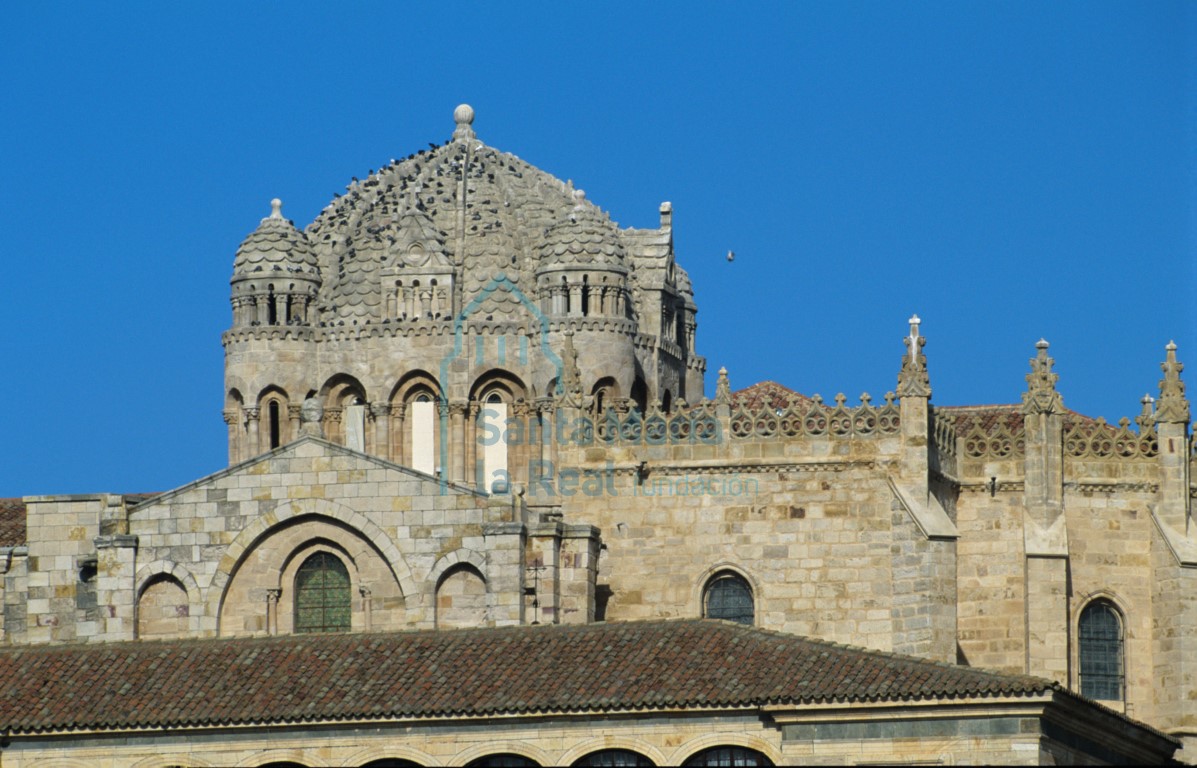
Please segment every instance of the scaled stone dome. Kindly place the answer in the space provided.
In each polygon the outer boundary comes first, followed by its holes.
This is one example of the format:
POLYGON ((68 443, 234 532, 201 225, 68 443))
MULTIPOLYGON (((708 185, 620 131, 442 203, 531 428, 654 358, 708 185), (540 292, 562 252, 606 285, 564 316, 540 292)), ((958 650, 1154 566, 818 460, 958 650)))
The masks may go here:
POLYGON ((541 260, 540 269, 556 266, 588 267, 604 269, 616 268, 621 272, 625 272, 626 255, 616 227, 611 221, 593 206, 587 203, 583 190, 575 190, 574 195, 576 203, 568 217, 549 228, 546 232, 540 251, 541 260))
MULTIPOLYGON (((456 128, 450 140, 396 160, 361 180, 354 178, 345 195, 338 195, 305 231, 319 259, 324 281, 321 309, 327 319, 367 321, 380 317, 382 269, 394 267, 402 272, 405 263, 396 249, 426 242, 424 250, 441 253, 446 266, 457 267, 465 305, 475 298, 497 275, 503 274, 529 297, 535 297, 535 274, 543 256, 578 252, 578 258, 622 262, 621 233, 603 212, 586 202, 585 224, 558 231, 555 227, 568 221, 577 203, 572 186, 516 157, 480 143, 471 127, 474 111, 465 104, 455 110, 456 128), (466 182, 464 194, 458 192, 462 178, 466 182), (416 222, 420 232, 410 232, 416 222)), ((486 298, 499 304, 517 300, 508 294, 486 298)))
POLYGON ((318 259, 306 236, 281 214, 281 201, 275 198, 272 202, 272 212, 270 216, 262 219, 260 224, 241 244, 237 250, 234 263, 234 277, 265 277, 275 273, 282 275, 301 275, 318 280, 320 275, 318 259))

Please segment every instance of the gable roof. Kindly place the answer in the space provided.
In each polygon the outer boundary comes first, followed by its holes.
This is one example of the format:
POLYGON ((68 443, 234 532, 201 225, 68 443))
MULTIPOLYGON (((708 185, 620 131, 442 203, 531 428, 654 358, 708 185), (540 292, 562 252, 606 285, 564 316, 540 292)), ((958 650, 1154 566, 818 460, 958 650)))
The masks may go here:
POLYGON ((764 407, 772 409, 785 409, 793 403, 803 406, 809 406, 810 398, 774 381, 768 380, 757 383, 736 391, 731 394, 733 403, 738 406, 755 410, 764 407))
MULTIPOLYGON (((333 443, 325 439, 304 434, 296 440, 198 479, 179 487, 156 495, 140 496, 134 501, 129 496, 131 506, 151 505, 174 497, 182 493, 210 484, 219 479, 242 472, 258 464, 274 459, 297 455, 304 446, 315 445, 328 454, 354 457, 371 466, 392 470, 416 478, 442 484, 439 478, 380 458, 333 443)), ((486 494, 465 485, 449 481, 442 481, 446 489, 452 494, 465 494, 486 499, 486 494)))
POLYGON ((778 704, 1032 696, 1062 689, 1054 682, 1034 677, 1006 675, 845 646, 713 620, 676 620, 606 624, 529 626, 465 630, 320 635, 14 648, 0 652, 0 730, 23 733, 463 716, 600 712, 672 708, 738 708, 778 704))

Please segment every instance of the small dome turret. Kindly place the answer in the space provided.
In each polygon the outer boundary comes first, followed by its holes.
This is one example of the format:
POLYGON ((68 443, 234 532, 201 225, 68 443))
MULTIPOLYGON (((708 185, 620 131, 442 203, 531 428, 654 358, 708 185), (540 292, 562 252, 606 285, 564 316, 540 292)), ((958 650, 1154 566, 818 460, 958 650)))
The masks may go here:
POLYGON ((272 211, 237 249, 231 281, 234 326, 257 325, 302 325, 309 323, 309 312, 321 284, 321 276, 317 257, 306 236, 282 215, 280 199, 271 200, 272 211))
POLYGON ((584 191, 574 191, 575 205, 567 217, 546 229, 539 251, 540 259, 536 274, 542 308, 547 314, 585 316, 592 315, 625 316, 627 303, 627 256, 615 225, 595 207, 586 202, 584 191))
POLYGON ((626 274, 626 255, 615 226, 592 205, 586 202, 584 190, 575 190, 575 206, 567 218, 546 229, 544 240, 540 247, 540 270, 564 266, 595 268, 611 267, 626 274))
POLYGON ((272 211, 242 243, 237 250, 234 265, 234 277, 247 276, 260 276, 264 273, 284 273, 305 275, 319 280, 320 274, 316 256, 303 232, 297 229, 292 222, 283 217, 281 211, 282 201, 276 198, 271 201, 272 211))

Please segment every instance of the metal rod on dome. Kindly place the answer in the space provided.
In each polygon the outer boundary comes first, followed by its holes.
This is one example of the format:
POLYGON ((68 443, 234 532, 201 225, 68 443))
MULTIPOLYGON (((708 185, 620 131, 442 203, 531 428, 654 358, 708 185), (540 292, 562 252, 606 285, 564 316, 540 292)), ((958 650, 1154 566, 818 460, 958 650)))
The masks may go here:
POLYGON ((456 269, 453 284, 452 297, 454 318, 458 318, 462 310, 463 298, 461 283, 464 277, 467 196, 468 192, 468 170, 472 157, 472 141, 474 133, 471 127, 474 117, 474 110, 467 104, 461 104, 454 111, 455 126, 454 139, 463 143, 464 147, 457 199, 457 226, 456 251, 454 259, 456 269))

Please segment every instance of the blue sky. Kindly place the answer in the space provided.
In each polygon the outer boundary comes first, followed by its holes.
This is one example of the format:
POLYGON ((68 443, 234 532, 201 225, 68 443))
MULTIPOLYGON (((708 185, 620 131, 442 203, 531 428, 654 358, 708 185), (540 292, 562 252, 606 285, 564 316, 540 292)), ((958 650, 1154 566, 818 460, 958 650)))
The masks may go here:
POLYGON ((880 395, 894 388, 909 314, 922 316, 935 404, 1016 402, 1038 338, 1050 340, 1066 406, 1111 420, 1136 414, 1140 396, 1156 389, 1165 343, 1173 339, 1197 376, 1197 7, 1176 3, 1078 3, 481 4, 275 3, 9 4, 0 31, 0 212, 4 282, 0 495, 163 491, 225 466, 220 333, 229 325, 228 282, 235 248, 279 196, 287 216, 304 226, 354 177, 450 136, 457 103, 474 105, 478 138, 576 184, 623 226, 655 226, 660 201, 673 201, 676 251, 697 287, 699 351, 709 360, 708 393, 722 365, 737 388, 769 378, 808 394, 880 395))

